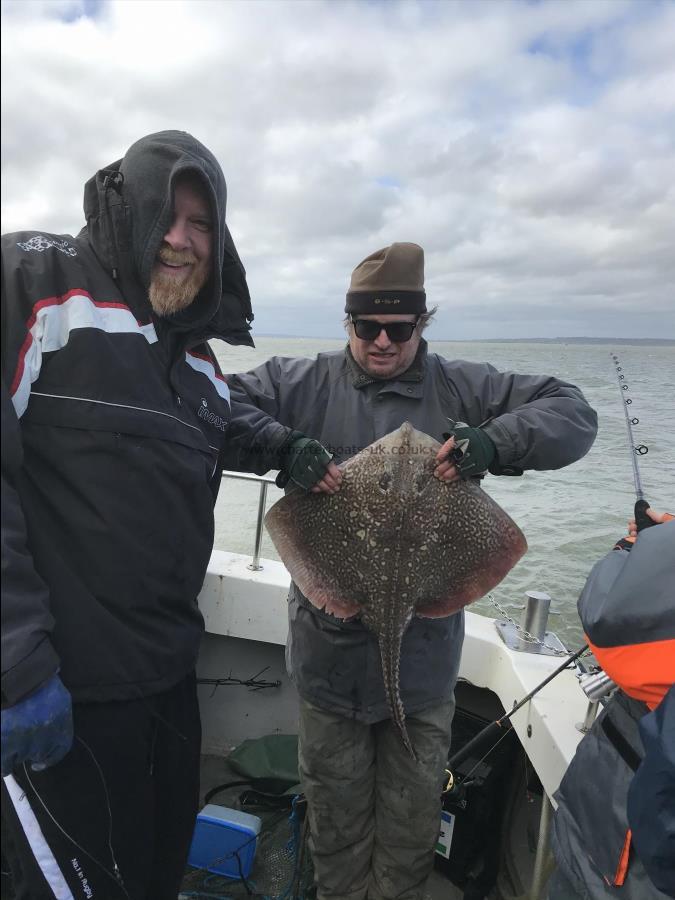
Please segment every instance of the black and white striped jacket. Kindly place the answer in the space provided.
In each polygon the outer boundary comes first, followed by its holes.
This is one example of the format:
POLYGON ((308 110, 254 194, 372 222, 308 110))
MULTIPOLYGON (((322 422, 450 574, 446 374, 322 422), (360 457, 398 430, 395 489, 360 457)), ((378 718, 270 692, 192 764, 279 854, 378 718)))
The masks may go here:
POLYGON ((207 329, 174 328, 132 308, 93 251, 85 234, 78 237, 23 232, 3 237, 2 467, 3 477, 2 548, 3 595, 2 632, 2 703, 9 706, 34 690, 56 670, 77 701, 127 699, 158 692, 178 682, 194 666, 203 625, 196 601, 213 545, 213 507, 220 480, 220 458, 226 444, 231 420, 229 390, 205 339, 219 335, 207 329))

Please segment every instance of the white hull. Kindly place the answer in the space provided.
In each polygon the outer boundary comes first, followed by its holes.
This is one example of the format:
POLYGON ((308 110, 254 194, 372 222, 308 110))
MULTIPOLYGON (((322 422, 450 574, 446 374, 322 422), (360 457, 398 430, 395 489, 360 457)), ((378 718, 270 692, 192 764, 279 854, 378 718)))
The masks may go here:
MULTIPOLYGON (((225 677, 250 678, 268 665, 264 680, 281 680, 281 687, 252 691, 235 685, 215 689, 203 685, 200 690, 204 727, 204 752, 221 752, 245 739, 275 732, 295 733, 297 696, 285 673, 284 648, 287 632, 286 600, 289 584, 288 572, 279 561, 261 560, 262 569, 252 572, 248 556, 214 550, 199 602, 207 626, 198 669, 199 677, 225 677)), ((578 683, 575 668, 560 674, 511 718, 512 724, 549 798, 555 791, 582 735, 575 725, 583 721, 589 704, 578 683)), ((561 658, 514 651, 506 647, 498 633, 493 619, 466 612, 466 636, 460 667, 460 679, 494 692, 507 712, 561 664, 561 658)))

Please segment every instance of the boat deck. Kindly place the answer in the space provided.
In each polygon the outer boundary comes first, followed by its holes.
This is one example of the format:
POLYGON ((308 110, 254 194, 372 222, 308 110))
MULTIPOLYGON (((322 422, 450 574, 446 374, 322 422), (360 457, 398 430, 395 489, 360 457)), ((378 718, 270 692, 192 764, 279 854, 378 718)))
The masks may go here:
MULTIPOLYGON (((311 889, 311 867, 304 865, 306 874, 302 892, 293 894, 291 889, 295 867, 293 840, 293 829, 288 810, 264 810, 248 807, 247 811, 259 816, 263 821, 258 848, 251 872, 245 882, 220 877, 191 867, 186 874, 179 900, 209 895, 220 899, 259 896, 267 899, 302 900, 313 896, 311 889)), ((539 820, 540 802, 536 795, 529 795, 527 803, 520 804, 513 824, 510 851, 513 863, 509 870, 517 873, 522 884, 526 885, 530 883, 535 858, 534 831, 539 820)), ((228 766, 226 758, 220 755, 204 755, 202 759, 200 797, 202 806, 207 793, 217 787, 242 778, 228 766)), ((462 900, 464 891, 455 886, 442 871, 434 869, 429 880, 423 900, 462 900)), ((241 809, 239 798, 246 786, 237 785, 216 794, 209 802, 233 809, 241 809)), ((486 900, 500 896, 495 887, 486 900)), ((513 892, 513 886, 509 885, 507 893, 513 892)))
MULTIPOLYGON (((295 866, 294 854, 288 846, 293 837, 293 827, 289 820, 289 811, 267 811, 250 807, 246 810, 263 819, 258 849, 247 883, 217 876, 201 870, 189 868, 185 878, 179 900, 208 895, 220 898, 234 898, 256 896, 275 900, 282 897, 286 900, 304 900, 314 895, 309 888, 311 881, 311 869, 305 865, 306 875, 302 893, 292 894, 291 888, 295 866)), ((242 779, 228 765, 225 757, 205 754, 202 758, 200 796, 202 805, 207 793, 220 785, 242 779)), ((423 900, 462 900, 463 891, 458 888, 440 871, 433 871, 423 900)), ((238 785, 216 794, 210 802, 232 809, 241 809, 239 797, 245 789, 245 785, 238 785)))

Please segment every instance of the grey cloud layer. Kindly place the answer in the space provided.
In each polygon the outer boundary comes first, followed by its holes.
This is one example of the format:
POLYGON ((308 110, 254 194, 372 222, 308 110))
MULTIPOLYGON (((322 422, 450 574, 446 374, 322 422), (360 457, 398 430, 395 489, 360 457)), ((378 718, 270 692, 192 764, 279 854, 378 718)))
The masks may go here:
POLYGON ((82 185, 96 168, 119 157, 140 135, 166 127, 185 128, 207 143, 221 159, 229 185, 229 221, 247 268, 260 331, 339 335, 343 298, 351 269, 363 256, 394 240, 416 240, 426 249, 428 297, 440 307, 434 335, 451 338, 572 334, 675 337, 675 187, 675 3, 645 0, 560 2, 329 3, 319 2, 129 2, 89 3, 45 1, 3 5, 3 231, 31 226, 63 233, 80 229, 82 185))

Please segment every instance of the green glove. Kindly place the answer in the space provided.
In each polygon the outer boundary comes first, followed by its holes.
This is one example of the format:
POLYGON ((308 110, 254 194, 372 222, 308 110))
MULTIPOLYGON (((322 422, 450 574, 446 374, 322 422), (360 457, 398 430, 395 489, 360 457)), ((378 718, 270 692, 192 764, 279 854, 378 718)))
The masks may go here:
POLYGON ((293 431, 281 453, 281 470, 276 480, 277 486, 284 487, 291 480, 307 491, 308 491, 323 478, 327 467, 333 456, 317 441, 299 432, 293 431))
POLYGON ((470 478, 484 475, 496 457, 496 449, 494 444, 487 434, 480 428, 471 427, 461 422, 456 422, 451 430, 442 436, 446 440, 452 436, 455 440, 455 446, 450 455, 462 478, 470 478))

